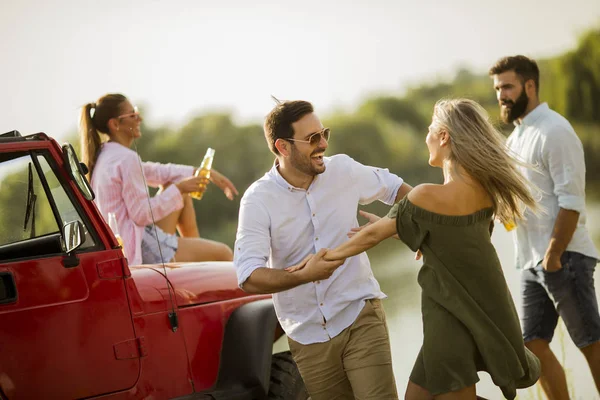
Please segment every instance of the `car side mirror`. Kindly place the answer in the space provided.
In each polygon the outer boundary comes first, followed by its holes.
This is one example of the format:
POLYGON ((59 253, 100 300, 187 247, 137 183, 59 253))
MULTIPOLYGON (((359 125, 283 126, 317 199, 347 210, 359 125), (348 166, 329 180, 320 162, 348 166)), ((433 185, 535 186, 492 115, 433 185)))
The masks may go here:
POLYGON ((83 244, 84 240, 84 229, 83 225, 80 220, 76 220, 64 224, 63 229, 63 249, 66 253, 70 254, 77 249, 83 244))

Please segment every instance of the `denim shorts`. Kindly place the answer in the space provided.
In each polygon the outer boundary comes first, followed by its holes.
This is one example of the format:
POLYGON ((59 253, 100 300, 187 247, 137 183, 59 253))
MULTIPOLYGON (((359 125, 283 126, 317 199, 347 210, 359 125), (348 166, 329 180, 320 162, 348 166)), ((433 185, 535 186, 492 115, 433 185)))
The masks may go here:
POLYGON ((577 347, 582 348, 600 340, 600 318, 594 284, 593 274, 598 260, 575 252, 565 252, 561 258, 562 268, 554 272, 546 272, 540 262, 536 267, 522 271, 521 282, 522 308, 521 319, 524 342, 536 339, 552 340, 559 316, 562 318, 572 340, 577 347))
POLYGON ((174 234, 167 233, 157 226, 149 225, 145 227, 145 228, 141 243, 142 263, 145 264, 159 264, 173 260, 178 247, 178 237, 174 234))

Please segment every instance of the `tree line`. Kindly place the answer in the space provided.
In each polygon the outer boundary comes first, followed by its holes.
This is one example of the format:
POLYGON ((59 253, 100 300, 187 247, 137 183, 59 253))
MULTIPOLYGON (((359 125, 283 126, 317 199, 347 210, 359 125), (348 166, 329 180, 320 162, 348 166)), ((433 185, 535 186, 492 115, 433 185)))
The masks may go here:
MULTIPOLYGON (((502 125, 499 119, 499 110, 491 80, 486 71, 459 69, 452 80, 428 82, 408 88, 402 95, 388 94, 366 98, 355 110, 341 111, 326 115, 319 113, 325 126, 330 127, 332 132, 328 154, 345 153, 362 163, 388 168, 413 185, 424 182, 441 182, 441 172, 428 166, 428 151, 424 143, 434 104, 441 98, 466 97, 477 101, 484 106, 497 126, 507 135, 513 127, 502 125)), ((271 168, 274 158, 267 148, 261 122, 241 125, 235 123, 229 113, 206 113, 195 116, 180 127, 142 125, 143 137, 135 144, 143 160, 198 165, 208 147, 216 149, 214 167, 231 179, 243 194, 248 186, 271 168)), ((590 30, 581 36, 575 49, 553 58, 538 60, 541 72, 540 83, 540 98, 572 122, 583 143, 586 155, 588 194, 600 193, 600 160, 593 156, 600 148, 600 28, 590 30)), ((221 240, 233 246, 237 224, 239 198, 230 203, 216 187, 212 186, 201 201, 195 203, 201 236, 221 240)), ((14 201, 11 191, 11 179, 4 178, 0 203, 14 201)), ((369 210, 383 214, 387 208, 376 204, 369 210)), ((70 135, 72 144, 78 143, 76 135, 70 135)), ((0 224, 7 222, 0 213, 0 224)))

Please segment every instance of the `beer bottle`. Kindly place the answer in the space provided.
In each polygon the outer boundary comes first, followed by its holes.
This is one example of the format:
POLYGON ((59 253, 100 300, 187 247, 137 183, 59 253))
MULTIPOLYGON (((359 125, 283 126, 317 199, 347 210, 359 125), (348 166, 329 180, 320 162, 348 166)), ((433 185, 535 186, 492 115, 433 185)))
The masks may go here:
POLYGON ((516 223, 511 219, 512 220, 505 221, 503 224, 506 230, 509 232, 516 228, 516 223))
POLYGON ((113 232, 123 252, 124 255, 125 253, 124 248, 124 244, 119 232, 117 221, 115 213, 109 211, 108 216, 108 222, 109 226, 113 232))
MULTIPOLYGON (((209 179, 213 161, 215 150, 211 148, 208 148, 202 162, 200 166, 196 171, 195 176, 204 178, 209 179)), ((206 189, 206 183, 201 183, 198 191, 188 194, 194 199, 201 200, 206 189)))

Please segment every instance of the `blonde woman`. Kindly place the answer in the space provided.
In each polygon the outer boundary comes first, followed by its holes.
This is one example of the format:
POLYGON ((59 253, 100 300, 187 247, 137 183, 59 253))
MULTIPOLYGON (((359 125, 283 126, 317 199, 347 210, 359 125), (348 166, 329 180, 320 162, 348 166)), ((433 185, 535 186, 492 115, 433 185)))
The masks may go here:
POLYGON ((389 237, 396 235, 411 249, 422 253, 423 265, 418 275, 418 282, 422 288, 423 344, 411 374, 405 399, 476 399, 477 371, 487 371, 508 400, 516 397, 516 389, 533 385, 540 375, 539 360, 524 346, 518 317, 490 236, 494 217, 503 222, 518 221, 523 218, 523 206, 535 209, 536 204, 525 181, 517 169, 517 162, 509 155, 503 138, 489 122, 486 112, 474 100, 440 100, 436 105, 426 141, 430 154, 429 165, 443 169, 444 181, 443 185, 425 184, 417 186, 383 218, 361 230, 347 242, 325 254, 325 260, 338 260, 361 253, 389 237))

